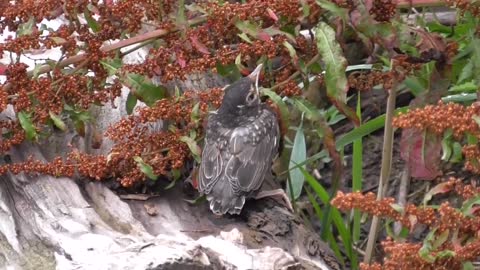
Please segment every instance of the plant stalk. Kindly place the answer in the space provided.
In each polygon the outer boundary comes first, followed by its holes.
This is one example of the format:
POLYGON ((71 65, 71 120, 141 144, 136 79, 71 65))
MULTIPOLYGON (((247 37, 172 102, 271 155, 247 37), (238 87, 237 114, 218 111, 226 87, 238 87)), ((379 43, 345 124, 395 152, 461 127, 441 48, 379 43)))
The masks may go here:
MULTIPOLYGON (((394 136, 392 121, 394 114, 396 99, 397 83, 395 78, 393 78, 392 87, 389 92, 387 102, 385 124, 384 138, 382 154, 381 172, 380 174, 379 185, 377 193, 377 201, 383 198, 388 187, 392 161, 393 143, 393 134, 394 136)), ((377 216, 373 216, 368 238, 367 246, 365 252, 364 263, 370 263, 373 254, 374 248, 377 238, 379 223, 379 219, 377 216)))
POLYGON ((397 0, 397 7, 400 8, 420 7, 426 7, 445 6, 446 4, 446 2, 442 0, 397 0))

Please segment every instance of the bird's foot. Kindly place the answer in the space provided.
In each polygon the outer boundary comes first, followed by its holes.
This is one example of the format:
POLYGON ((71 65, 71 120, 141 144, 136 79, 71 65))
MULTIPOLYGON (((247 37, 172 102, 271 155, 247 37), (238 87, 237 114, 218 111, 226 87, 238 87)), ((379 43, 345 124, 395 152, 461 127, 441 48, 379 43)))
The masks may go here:
POLYGON ((268 197, 281 197, 277 201, 283 205, 287 208, 292 212, 294 211, 292 205, 288 196, 284 190, 282 189, 274 189, 276 190, 272 190, 260 191, 255 197, 256 200, 268 197))

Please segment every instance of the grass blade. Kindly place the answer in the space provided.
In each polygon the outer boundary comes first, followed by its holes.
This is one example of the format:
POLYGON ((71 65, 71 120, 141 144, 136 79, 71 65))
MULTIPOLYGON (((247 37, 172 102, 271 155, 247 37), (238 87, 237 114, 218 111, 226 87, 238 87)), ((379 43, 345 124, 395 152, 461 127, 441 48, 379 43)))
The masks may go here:
MULTIPOLYGON (((363 163, 363 145, 362 138, 357 138, 353 143, 353 151, 352 174, 352 191, 360 191, 362 188, 362 181, 363 171, 362 167, 363 163)), ((353 213, 353 227, 352 234, 353 242, 358 242, 360 238, 361 213, 356 208, 353 213)), ((359 94, 358 97, 356 113, 361 122, 361 99, 359 94)))
MULTIPOLYGON (((351 240, 350 233, 340 213, 337 209, 332 207, 329 212, 331 219, 338 231, 343 243, 345 248, 345 252, 350 261, 351 261, 352 269, 358 269, 358 259, 356 254, 353 250, 353 244, 351 240)), ((305 180, 313 190, 320 200, 326 205, 330 203, 330 198, 327 191, 315 180, 313 176, 301 167, 299 169, 301 170, 305 178, 305 180)), ((329 226, 321 228, 325 231, 327 231, 325 240, 326 238, 327 242, 332 237, 330 228, 331 224, 327 224, 329 226)), ((321 219, 325 218, 323 215, 321 219)))
MULTIPOLYGON (((336 140, 335 146, 337 150, 342 149, 346 146, 353 143, 354 141, 364 137, 384 127, 385 113, 365 123, 345 134, 336 140)), ((328 156, 328 153, 325 149, 309 157, 302 162, 297 163, 295 166, 289 168, 289 170, 283 172, 278 175, 282 175, 288 172, 293 169, 297 168, 306 164, 328 156)), ((408 107, 402 107, 395 110, 395 114, 402 112, 406 112, 408 109, 408 107)))
MULTIPOLYGON (((337 149, 342 149, 347 145, 354 142, 356 140, 372 133, 384 127, 385 119, 385 114, 377 117, 363 124, 342 136, 336 140, 336 145, 337 149)), ((406 112, 408 109, 408 107, 400 107, 394 111, 394 114, 397 114, 401 112, 406 112)))

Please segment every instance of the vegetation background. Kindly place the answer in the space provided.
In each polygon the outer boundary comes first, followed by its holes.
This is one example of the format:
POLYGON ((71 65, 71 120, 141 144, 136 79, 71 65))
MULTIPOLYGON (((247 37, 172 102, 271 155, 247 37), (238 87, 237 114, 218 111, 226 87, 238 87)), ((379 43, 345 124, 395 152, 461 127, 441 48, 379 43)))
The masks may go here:
MULTIPOLYGON (((277 111, 284 138, 283 150, 273 169, 295 206, 295 215, 304 227, 314 231, 328 244, 342 268, 361 269, 473 269, 480 254, 477 177, 480 169, 478 84, 480 79, 479 2, 458 0, 413 0, 409 1, 381 0, 160 1, 144 0, 134 1, 32 0, 0 2, 0 30, 4 32, 0 46, 2 83, 0 87, 0 152, 3 158, 0 167, 5 191, 12 184, 28 195, 26 201, 33 203, 22 179, 39 175, 80 179, 88 186, 91 180, 101 181, 123 199, 147 200, 159 195, 169 197, 168 192, 181 185, 192 185, 191 203, 202 204, 195 196, 195 174, 201 151, 205 116, 220 105, 223 86, 247 74, 260 62, 266 66, 261 78, 263 99, 277 111), (97 112, 116 109, 125 112, 125 117, 111 117, 107 125, 97 117, 97 112), (29 156, 25 146, 47 146, 51 152, 29 156), (52 137, 64 139, 65 150, 50 142, 52 137), (141 50, 149 50, 143 59, 134 56, 141 50), (84 147, 77 146, 80 139, 84 147)), ((21 223, 9 209, 6 227, 21 223)), ((15 206, 15 198, 5 204, 15 206)), ((145 206, 155 216, 156 210, 145 206)), ((17 257, 4 255, 10 261, 17 257)))

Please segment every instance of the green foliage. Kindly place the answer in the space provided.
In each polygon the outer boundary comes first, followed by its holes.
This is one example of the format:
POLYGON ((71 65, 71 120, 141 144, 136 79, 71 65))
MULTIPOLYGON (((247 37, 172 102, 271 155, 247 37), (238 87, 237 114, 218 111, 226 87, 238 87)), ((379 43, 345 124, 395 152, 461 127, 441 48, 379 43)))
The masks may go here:
POLYGON ((137 161, 137 165, 142 173, 143 173, 149 178, 153 180, 157 180, 158 176, 158 175, 155 174, 151 165, 147 164, 140 156, 136 156, 133 158, 136 163, 137 161))
POLYGON ((31 119, 31 114, 27 114, 26 112, 22 111, 18 113, 18 118, 21 126, 25 132, 26 136, 27 139, 31 141, 34 140, 36 140, 38 136, 36 129, 31 119))
POLYGON ((345 103, 346 99, 347 81, 345 71, 347 66, 347 62, 339 45, 336 40, 335 31, 327 24, 323 22, 320 22, 315 30, 315 35, 317 43, 317 47, 326 67, 325 71, 325 75, 327 94, 340 102, 345 103))
POLYGON ((289 194, 291 198, 295 200, 300 197, 304 182, 304 176, 299 168, 292 168, 297 164, 306 161, 306 147, 305 136, 303 130, 303 120, 301 124, 297 129, 295 136, 289 164, 290 168, 290 172, 289 177, 291 185, 290 184, 287 188, 287 194, 289 194), (292 187, 292 189, 290 189, 290 185, 292 187))
MULTIPOLYGON (((64 61, 68 46, 62 47, 69 42, 66 37, 58 35, 49 36, 49 46, 61 48, 63 55, 59 63, 47 59, 43 64, 36 63, 27 74, 35 82, 44 79, 52 79, 57 71, 63 75, 109 74, 100 82, 95 82, 96 77, 89 77, 86 95, 98 92, 107 84, 107 79, 118 79, 129 91, 124 108, 130 116, 141 101, 153 109, 159 100, 177 102, 183 97, 177 88, 174 96, 170 96, 164 84, 156 83, 151 77, 173 73, 174 79, 215 68, 219 75, 234 81, 242 77, 254 64, 263 63, 266 67, 262 76, 263 84, 270 88, 261 88, 262 96, 277 105, 285 135, 285 148, 282 172, 278 174, 280 179, 288 178, 287 193, 296 203, 306 196, 322 226, 321 237, 328 243, 344 267, 358 268, 359 256, 353 246, 362 242, 361 228, 362 222, 360 211, 356 210, 344 216, 329 203, 335 196, 344 172, 344 153, 347 146, 353 144, 352 151, 351 178, 351 190, 361 192, 364 185, 364 138, 391 124, 385 114, 362 116, 360 93, 353 93, 355 81, 348 75, 358 72, 367 77, 356 83, 368 85, 364 88, 383 87, 387 93, 411 93, 415 98, 410 106, 396 107, 394 113, 406 112, 410 108, 434 104, 439 100, 469 105, 478 100, 480 80, 480 39, 478 33, 479 18, 467 12, 458 18, 455 25, 447 26, 435 21, 425 21, 419 15, 414 28, 399 16, 383 18, 389 14, 379 14, 375 3, 360 1, 352 7, 330 0, 299 1, 296 15, 287 14, 281 5, 285 1, 254 2, 259 7, 240 14, 217 18, 210 16, 216 10, 194 3, 186 5, 184 0, 175 2, 170 13, 166 4, 158 2, 157 10, 147 10, 144 17, 154 21, 153 13, 158 19, 153 26, 164 25, 174 26, 144 34, 125 29, 115 32, 112 25, 134 26, 133 17, 119 18, 100 16, 101 12, 108 9, 108 4, 100 10, 95 2, 88 3, 82 10, 73 10, 69 17, 76 18, 70 26, 75 28, 80 25, 89 32, 82 39, 88 41, 68 53, 72 56, 64 61), (151 52, 145 62, 149 66, 136 69, 123 64, 123 55, 149 44, 151 52), (327 163, 332 170, 332 187, 328 190, 309 172, 319 167, 320 162, 327 163), (101 39, 112 31, 121 42, 91 49, 92 44, 107 44, 112 38, 101 39), (353 122, 353 129, 340 133, 333 128, 353 122), (349 50, 352 43, 360 46, 352 54, 367 54, 354 60, 349 50), (352 96, 357 98, 356 111, 346 103, 352 96), (204 39, 205 29, 204 25, 216 40, 204 39), (301 89, 293 95, 287 92, 296 85, 301 89), (127 51, 118 50, 130 45, 139 46, 127 51), (458 52, 451 48, 451 44, 458 45, 458 52), (215 25, 216 19, 222 19, 220 25, 215 25), (267 43, 273 51, 264 50, 267 43), (363 62, 355 66, 348 63, 363 62), (311 32, 304 35, 300 30, 311 32)), ((35 104, 27 109, 14 102, 20 95, 3 84, 1 100, 20 108, 17 112, 18 123, 28 140, 37 141, 46 127, 66 131, 72 125, 81 136, 85 135, 87 124, 94 120, 83 104, 67 104, 68 95, 62 96, 58 110, 47 109, 42 116, 32 108, 41 107, 38 90, 23 93, 24 102, 35 104), (39 122, 40 115, 47 120, 39 122)), ((202 123, 206 111, 198 98, 181 110, 192 110, 189 118, 169 122, 169 134, 175 134, 176 143, 190 150, 188 158, 201 163, 202 123)), ((456 232, 431 229, 423 240, 419 256, 432 265, 441 258, 453 258, 457 255, 451 250, 439 250, 442 245, 453 238, 456 232)), ((453 130, 445 130, 440 136, 443 163, 460 163, 463 159, 462 146, 478 144, 478 134, 467 134, 464 139, 453 136, 453 130)), ((151 152, 128 156, 128 163, 152 180, 159 179, 151 152)), ((16 16, 16 37, 29 38, 38 32, 56 33, 43 24, 37 30, 36 17, 16 16)), ((422 206, 427 206, 434 196, 448 192, 448 185, 438 184, 425 193, 422 206)), ((475 195, 456 210, 467 216, 473 216, 480 199, 475 195)), ((165 189, 171 189, 181 178, 183 171, 167 167, 167 176, 173 180, 165 189)), ((56 92, 53 96, 58 97, 64 88, 61 81, 51 81, 56 92)), ((205 1, 219 8, 228 5, 227 1, 205 1)), ((405 214, 405 206, 394 203, 391 207, 399 213, 405 214)), ((385 228, 397 241, 403 237, 393 233, 389 222, 385 228)), ((420 160, 425 162, 425 137, 422 141, 420 160)), ((474 266, 468 262, 462 262, 464 269, 470 269, 474 266)), ((471 118, 480 126, 480 116, 475 115, 471 118)), ((7 86, 15 88, 20 85, 13 81, 7 86)), ((2 130, 2 139, 12 135, 2 130)), ((13 49, 6 47, 13 61, 13 49)), ((242 1, 237 5, 248 5, 250 1, 242 1)), ((133 6, 140 9, 142 0, 133 6)), ((390 171, 385 165, 381 172, 390 171)), ((90 105, 104 102, 90 101, 90 105)), ((18 63, 22 54, 16 54, 18 63)), ((138 20, 139 25, 149 23, 138 20)), ((399 13, 403 11, 393 7, 399 13)), ((388 9, 388 2, 383 8, 388 9)))

